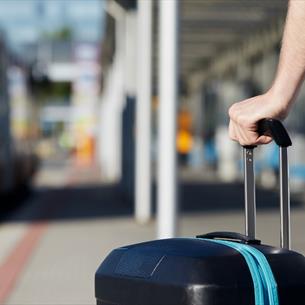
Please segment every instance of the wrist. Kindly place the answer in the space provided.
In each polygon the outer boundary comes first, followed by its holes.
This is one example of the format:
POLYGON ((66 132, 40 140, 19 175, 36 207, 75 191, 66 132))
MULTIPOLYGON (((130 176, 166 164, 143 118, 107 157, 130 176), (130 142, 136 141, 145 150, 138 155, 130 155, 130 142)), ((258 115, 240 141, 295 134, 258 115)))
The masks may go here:
POLYGON ((266 101, 268 101, 270 107, 275 115, 274 119, 275 118, 281 119, 285 119, 289 112, 291 106, 294 99, 294 94, 289 92, 288 90, 278 90, 280 89, 273 86, 265 93, 266 97, 266 101))
POLYGON ((268 92, 269 92, 270 96, 276 99, 281 106, 282 107, 286 109, 289 109, 293 103, 298 93, 300 86, 302 83, 303 77, 291 77, 288 79, 286 74, 279 73, 276 78, 274 82, 268 92))

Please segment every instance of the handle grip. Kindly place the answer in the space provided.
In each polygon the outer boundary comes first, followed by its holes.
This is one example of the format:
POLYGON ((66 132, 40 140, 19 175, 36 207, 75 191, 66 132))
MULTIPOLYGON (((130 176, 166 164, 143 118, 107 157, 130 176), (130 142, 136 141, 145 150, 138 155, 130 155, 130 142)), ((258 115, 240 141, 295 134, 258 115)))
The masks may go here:
POLYGON ((270 119, 263 119, 258 122, 258 126, 257 132, 258 130, 259 135, 264 135, 271 136, 276 144, 281 147, 288 147, 292 145, 292 143, 288 133, 283 124, 278 120, 268 118, 270 119))
POLYGON ((213 239, 217 239, 233 241, 245 244, 253 244, 257 245, 261 244, 261 241, 239 233, 231 232, 212 232, 206 234, 195 236, 198 238, 213 239))

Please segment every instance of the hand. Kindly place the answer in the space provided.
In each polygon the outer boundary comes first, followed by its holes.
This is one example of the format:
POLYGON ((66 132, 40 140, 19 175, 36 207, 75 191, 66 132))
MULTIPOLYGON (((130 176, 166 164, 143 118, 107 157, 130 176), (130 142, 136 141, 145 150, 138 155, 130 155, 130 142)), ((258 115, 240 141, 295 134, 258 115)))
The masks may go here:
POLYGON ((231 139, 238 142, 242 145, 252 145, 267 144, 271 142, 272 138, 268 136, 260 136, 257 132, 257 122, 262 119, 265 118, 284 119, 288 112, 288 102, 282 101, 278 98, 277 100, 270 90, 267 93, 233 104, 229 110, 230 121, 229 126, 229 135, 231 139))

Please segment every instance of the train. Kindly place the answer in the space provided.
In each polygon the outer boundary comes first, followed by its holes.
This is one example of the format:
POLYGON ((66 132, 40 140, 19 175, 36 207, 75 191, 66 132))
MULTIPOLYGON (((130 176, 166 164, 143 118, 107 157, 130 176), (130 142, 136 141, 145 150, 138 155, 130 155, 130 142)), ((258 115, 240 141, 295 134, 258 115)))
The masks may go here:
POLYGON ((26 69, 16 58, 17 58, 8 47, 4 37, 0 35, 0 129, 0 196, 3 195, 15 193, 29 186, 35 172, 38 166, 38 159, 34 153, 31 132, 29 132, 31 119, 28 113, 29 109, 29 100, 27 94, 26 69))

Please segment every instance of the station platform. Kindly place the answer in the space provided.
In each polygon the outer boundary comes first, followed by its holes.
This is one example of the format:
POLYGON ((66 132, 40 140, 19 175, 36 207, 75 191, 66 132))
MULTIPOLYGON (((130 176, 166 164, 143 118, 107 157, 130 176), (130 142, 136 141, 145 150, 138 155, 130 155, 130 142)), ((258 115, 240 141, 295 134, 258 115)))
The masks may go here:
MULTIPOLYGON (((21 207, 1 222, 0 227, 0 304, 21 305, 91 305, 95 304, 94 293, 94 273, 101 262, 113 248, 128 244, 154 239, 156 230, 154 220, 146 225, 137 224, 133 218, 133 208, 126 203, 117 186, 105 183, 100 179, 98 169, 94 167, 78 168, 70 164, 44 164, 35 180, 32 192, 21 207)), ((242 185, 203 184, 197 181, 181 188, 182 210, 180 225, 180 236, 192 236, 205 232, 223 230, 243 232, 242 185)), ((262 238, 263 242, 277 245, 279 238, 279 219, 278 202, 258 211, 258 238, 262 238)), ((305 254, 305 210, 302 204, 296 204, 292 212, 293 235, 293 248, 305 254)), ((277 196, 261 190, 258 194, 258 199, 264 202, 273 201, 277 196)))

